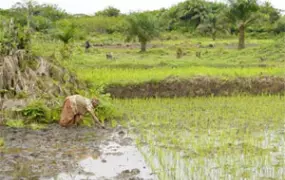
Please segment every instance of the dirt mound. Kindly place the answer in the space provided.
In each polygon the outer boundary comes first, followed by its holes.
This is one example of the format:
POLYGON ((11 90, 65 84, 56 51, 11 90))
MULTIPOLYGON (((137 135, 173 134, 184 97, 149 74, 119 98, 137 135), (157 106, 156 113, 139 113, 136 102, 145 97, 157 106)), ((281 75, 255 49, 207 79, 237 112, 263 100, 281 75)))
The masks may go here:
POLYGON ((8 56, 0 56, 0 82, 1 104, 3 109, 7 108, 12 107, 16 105, 22 106, 26 103, 22 99, 27 99, 31 100, 40 97, 46 97, 50 98, 64 95, 74 93, 76 89, 80 88, 82 86, 76 78, 75 75, 71 74, 68 70, 49 60, 45 59, 41 57, 34 57, 28 56, 22 51, 17 51, 14 55, 8 56))
POLYGON ((239 94, 250 94, 254 95, 265 94, 285 94, 285 77, 266 76, 252 77, 239 77, 232 79, 225 79, 213 77, 209 77, 201 76, 185 79, 171 76, 159 82, 152 81, 139 84, 120 85, 118 84, 108 86, 104 92, 109 93, 113 96, 111 97, 120 98, 134 98, 157 97, 186 97, 209 96, 227 96, 239 94))

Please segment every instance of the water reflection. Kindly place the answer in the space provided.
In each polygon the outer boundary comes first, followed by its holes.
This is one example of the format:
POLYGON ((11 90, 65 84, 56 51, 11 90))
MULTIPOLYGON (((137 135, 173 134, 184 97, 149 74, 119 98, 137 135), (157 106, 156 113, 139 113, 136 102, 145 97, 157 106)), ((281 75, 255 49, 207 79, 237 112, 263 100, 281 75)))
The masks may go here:
POLYGON ((78 166, 80 170, 78 172, 70 173, 63 173, 59 174, 56 178, 50 178, 49 180, 57 179, 62 180, 92 179, 121 179, 138 178, 142 178, 146 180, 149 179, 153 180, 155 178, 150 168, 148 168, 144 159, 144 158, 135 146, 131 145, 123 146, 118 143, 111 141, 103 143, 100 147, 102 154, 96 158, 90 156, 83 159, 78 162, 78 166))

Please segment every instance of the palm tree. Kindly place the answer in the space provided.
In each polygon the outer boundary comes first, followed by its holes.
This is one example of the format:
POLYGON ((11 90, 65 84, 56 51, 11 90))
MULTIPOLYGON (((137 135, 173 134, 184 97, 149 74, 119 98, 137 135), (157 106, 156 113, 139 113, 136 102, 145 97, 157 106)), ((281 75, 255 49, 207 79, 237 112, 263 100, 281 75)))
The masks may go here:
POLYGON ((258 16, 256 12, 259 10, 259 7, 257 3, 257 0, 228 0, 229 2, 229 10, 227 13, 228 18, 234 23, 237 23, 239 31, 239 38, 238 49, 244 49, 245 47, 245 29, 256 20, 258 19, 258 16))
POLYGON ((57 35, 57 38, 65 44, 63 45, 67 45, 70 41, 71 40, 75 37, 76 31, 76 29, 74 25, 72 24, 70 25, 69 25, 65 27, 62 29, 60 29, 57 35))
POLYGON ((129 41, 133 40, 137 38, 141 45, 141 52, 145 52, 146 48, 147 42, 151 41, 154 38, 159 36, 159 29, 158 25, 159 25, 158 19, 150 14, 144 13, 135 13, 131 15, 126 19, 127 23, 127 27, 126 31, 127 35, 127 39, 125 40, 129 41))
POLYGON ((76 34, 76 28, 74 24, 72 24, 66 23, 66 25, 65 27, 61 27, 57 33, 56 36, 62 43, 63 41, 63 47, 60 51, 63 58, 68 58, 70 57, 72 53, 72 49, 70 45, 70 41, 75 38, 76 34))

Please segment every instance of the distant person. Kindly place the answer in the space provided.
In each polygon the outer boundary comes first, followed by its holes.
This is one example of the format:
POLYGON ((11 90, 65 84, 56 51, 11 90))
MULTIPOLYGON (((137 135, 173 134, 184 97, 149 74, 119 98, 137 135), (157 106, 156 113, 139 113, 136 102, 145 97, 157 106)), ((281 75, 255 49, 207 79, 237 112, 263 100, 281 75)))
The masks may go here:
POLYGON ((85 45, 85 52, 89 52, 88 51, 91 46, 88 40, 87 42, 86 40, 85 45))
POLYGON ((107 59, 111 59, 112 61, 113 57, 113 53, 112 52, 108 52, 107 54, 106 52, 106 57, 107 59))
POLYGON ((80 95, 72 95, 67 97, 66 97, 63 105, 60 119, 59 124, 64 127, 67 127, 73 125, 78 125, 82 118, 87 112, 90 113, 95 123, 96 125, 96 123, 102 128, 106 128, 101 124, 93 111, 99 104, 99 100, 96 97, 92 99, 89 99, 80 95))

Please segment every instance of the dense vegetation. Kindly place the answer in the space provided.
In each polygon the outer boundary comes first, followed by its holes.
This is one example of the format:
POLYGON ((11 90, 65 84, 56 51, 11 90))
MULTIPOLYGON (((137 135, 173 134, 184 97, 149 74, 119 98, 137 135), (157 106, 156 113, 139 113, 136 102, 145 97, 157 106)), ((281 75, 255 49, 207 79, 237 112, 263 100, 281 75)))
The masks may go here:
MULTIPOLYGON (((25 1, 16 3, 11 9, 0 10, 1 26, 2 31, 13 17, 16 25, 20 28, 28 28, 35 35, 44 34, 51 39, 59 39, 66 44, 70 40, 87 39, 105 34, 124 34, 126 40, 136 40, 136 36, 141 45, 141 50, 145 50, 146 43, 155 38, 159 38, 159 34, 165 32, 186 32, 190 35, 209 36, 214 40, 239 34, 239 48, 244 48, 245 44, 246 34, 259 38, 268 37, 285 32, 285 27, 284 18, 279 10, 275 9, 269 2, 259 3, 255 0, 230 0, 226 3, 209 2, 204 0, 188 0, 175 5, 168 9, 162 9, 154 11, 138 12, 128 14, 124 14, 114 7, 109 7, 101 11, 96 13, 92 16, 83 14, 75 15, 68 14, 57 6, 50 4, 39 4, 35 1, 25 1)), ((1 38, 1 43, 3 40, 3 32, 1 38)))

